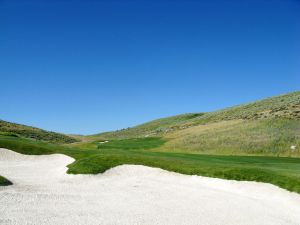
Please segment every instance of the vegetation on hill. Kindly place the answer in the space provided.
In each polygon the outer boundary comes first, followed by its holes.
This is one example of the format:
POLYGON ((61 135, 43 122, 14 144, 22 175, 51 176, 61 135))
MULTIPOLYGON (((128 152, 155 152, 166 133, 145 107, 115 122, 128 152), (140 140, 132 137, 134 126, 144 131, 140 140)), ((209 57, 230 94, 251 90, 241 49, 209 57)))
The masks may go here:
POLYGON ((128 129, 100 134, 93 136, 93 138, 119 139, 154 136, 163 137, 167 140, 165 144, 158 149, 161 151, 188 152, 210 154, 233 154, 244 155, 249 154, 253 155, 292 156, 298 156, 300 145, 300 91, 274 97, 213 112, 205 113, 186 114, 157 120, 134 127, 128 129), (293 145, 298 146, 296 150, 290 149, 293 145))
POLYGON ((112 167, 124 164, 135 164, 161 168, 167 170, 192 175, 199 175, 229 179, 256 181, 272 183, 288 190, 300 193, 300 159, 294 158, 272 157, 242 156, 225 156, 164 152, 155 152, 148 150, 154 146, 159 146, 164 142, 159 138, 150 138, 119 140, 112 140, 106 143, 102 144, 100 149, 96 147, 100 144, 96 142, 94 148, 84 149, 52 144, 15 137, 0 136, 0 147, 10 149, 25 154, 43 154, 62 153, 72 157, 77 160, 68 166, 68 173, 79 174, 92 174, 101 173, 112 167), (122 148, 126 145, 126 149, 122 148))
POLYGON ((148 122, 134 127, 130 128, 123 129, 111 132, 107 132, 90 136, 90 138, 119 139, 139 137, 157 136, 155 135, 166 133, 176 129, 184 127, 183 123, 184 124, 196 118, 200 117, 205 113, 187 113, 189 114, 185 114, 163 118, 148 122))
POLYGON ((38 140, 56 143, 72 143, 77 141, 77 139, 70 137, 66 135, 53 132, 46 131, 41 129, 32 127, 4 121, 0 119, 0 133, 1 135, 12 136, 18 136, 38 140))
POLYGON ((294 120, 300 120, 300 91, 299 91, 273 97, 251 103, 236 106, 213 112, 203 113, 195 113, 179 115, 156 120, 130 128, 98 134, 89 137, 99 137, 112 139, 117 138, 117 139, 150 136, 162 136, 167 133, 174 132, 202 124, 214 123, 215 122, 224 121, 241 119, 246 120, 271 119, 282 118, 294 120))
POLYGON ((244 104, 205 114, 200 117, 194 119, 192 123, 200 124, 219 121, 239 119, 251 120, 256 119, 284 118, 291 119, 300 119, 300 91, 299 91, 273 97, 254 102, 252 103, 244 104))

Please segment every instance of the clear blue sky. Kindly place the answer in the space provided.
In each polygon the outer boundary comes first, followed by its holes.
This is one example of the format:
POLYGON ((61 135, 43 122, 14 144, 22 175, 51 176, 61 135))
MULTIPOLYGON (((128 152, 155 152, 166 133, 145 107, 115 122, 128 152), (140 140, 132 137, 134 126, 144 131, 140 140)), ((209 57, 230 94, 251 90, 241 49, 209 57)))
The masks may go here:
POLYGON ((300 89, 300 1, 284 0, 251 0, 247 1, 235 0, 128 0, 47 0, 0 0, 0 118, 6 120, 60 132, 89 134, 131 126, 156 118, 183 113, 209 111, 300 89))

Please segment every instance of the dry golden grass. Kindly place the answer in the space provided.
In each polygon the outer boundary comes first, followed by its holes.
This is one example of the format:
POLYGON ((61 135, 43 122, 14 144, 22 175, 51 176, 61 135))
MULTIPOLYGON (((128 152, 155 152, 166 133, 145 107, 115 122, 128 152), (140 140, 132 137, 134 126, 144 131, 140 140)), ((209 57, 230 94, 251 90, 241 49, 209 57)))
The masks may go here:
POLYGON ((190 152, 210 154, 231 154, 276 155, 283 155, 281 156, 292 155, 296 156, 299 154, 297 150, 292 152, 290 148, 292 144, 299 146, 300 142, 300 121, 287 119, 277 118, 278 119, 244 120, 234 120, 211 123, 204 125, 200 125, 171 133, 164 136, 169 140, 158 150, 181 152, 190 152))

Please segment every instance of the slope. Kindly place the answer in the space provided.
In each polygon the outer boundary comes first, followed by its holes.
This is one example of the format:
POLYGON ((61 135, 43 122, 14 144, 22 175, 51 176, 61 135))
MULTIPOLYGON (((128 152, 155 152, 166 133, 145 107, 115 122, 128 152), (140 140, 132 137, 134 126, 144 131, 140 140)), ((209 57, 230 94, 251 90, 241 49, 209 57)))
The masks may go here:
POLYGON ((57 143, 72 143, 77 141, 78 140, 74 138, 66 135, 54 132, 47 131, 37 128, 29 126, 13 123, 0 120, 0 133, 1 135, 10 136, 17 136, 34 139, 37 140, 50 142, 57 143))
POLYGON ((167 142, 157 150, 163 151, 184 152, 189 152, 211 154, 244 154, 284 156, 299 156, 299 148, 291 150, 291 146, 300 146, 300 92, 298 91, 278 96, 213 112, 205 113, 186 114, 157 120, 134 127, 122 130, 94 135, 92 139, 112 139, 133 138, 153 136, 157 136, 165 138, 167 142))

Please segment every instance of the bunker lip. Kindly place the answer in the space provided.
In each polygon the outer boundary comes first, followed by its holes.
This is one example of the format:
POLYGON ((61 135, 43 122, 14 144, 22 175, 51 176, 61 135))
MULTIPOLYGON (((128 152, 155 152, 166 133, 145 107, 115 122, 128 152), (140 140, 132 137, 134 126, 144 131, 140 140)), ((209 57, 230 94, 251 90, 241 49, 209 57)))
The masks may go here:
POLYGON ((64 225, 79 224, 165 224, 176 224, 245 225, 252 224, 277 225, 297 225, 300 220, 300 195, 282 189, 270 184, 252 182, 224 180, 223 179, 184 175, 166 171, 161 169, 137 165, 124 165, 113 168, 102 174, 92 175, 78 175, 66 174, 68 164, 74 162, 73 158, 59 154, 36 156, 23 155, 9 150, 0 148, 0 174, 13 182, 13 186, 0 187, 0 221, 5 221, 5 224, 24 224, 24 220, 30 224, 60 224, 64 225))

